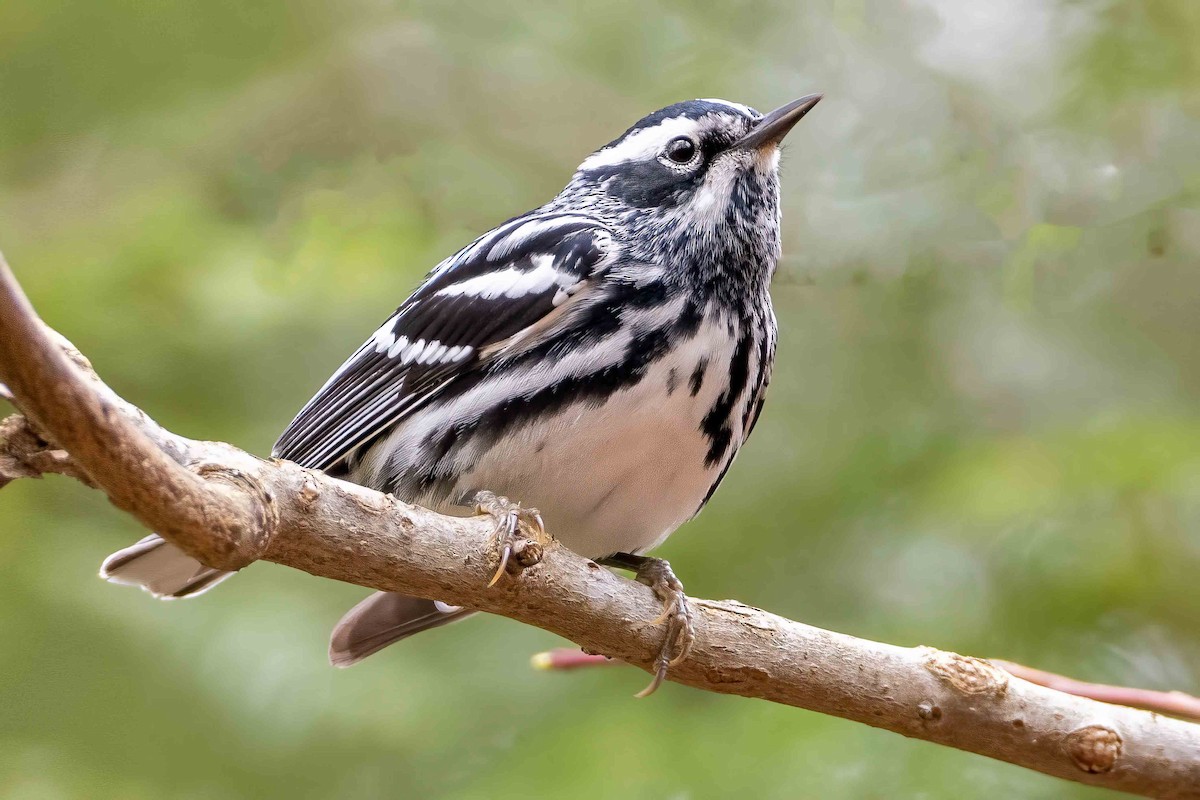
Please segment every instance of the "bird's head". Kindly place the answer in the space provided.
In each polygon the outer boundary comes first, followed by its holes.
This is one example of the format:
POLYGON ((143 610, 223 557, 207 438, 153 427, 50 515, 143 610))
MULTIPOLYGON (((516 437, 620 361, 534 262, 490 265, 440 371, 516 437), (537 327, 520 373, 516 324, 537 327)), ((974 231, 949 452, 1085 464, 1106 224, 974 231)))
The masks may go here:
POLYGON ((779 252, 779 208, 778 171, 780 143, 793 126, 822 99, 818 93, 793 101, 765 115, 743 105, 722 100, 695 100, 677 103, 652 113, 582 162, 560 199, 576 209, 596 212, 631 234, 626 244, 640 251, 637 256, 693 269, 704 275, 753 272, 771 274, 779 252))

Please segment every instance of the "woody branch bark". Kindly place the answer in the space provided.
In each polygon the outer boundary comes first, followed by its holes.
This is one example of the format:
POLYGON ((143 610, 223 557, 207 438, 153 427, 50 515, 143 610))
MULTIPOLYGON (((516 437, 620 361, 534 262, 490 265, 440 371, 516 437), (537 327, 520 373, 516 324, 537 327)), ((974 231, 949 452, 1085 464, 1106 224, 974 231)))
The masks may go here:
MULTIPOLYGON (((661 645, 662 629, 645 624, 659 614, 659 603, 647 587, 620 577, 553 543, 521 564, 525 569, 488 589, 494 561, 489 520, 447 517, 289 463, 261 460, 228 444, 190 440, 165 430, 102 383, 79 353, 40 321, 0 257, 0 375, 24 417, 11 418, 0 427, 0 482, 50 471, 72 475, 103 491, 117 506, 206 564, 232 570, 260 559, 371 588, 427 597, 517 619, 649 672, 661 645)), ((763 699, 837 716, 998 759, 1065 779, 1151 797, 1200 799, 1200 725, 1070 695, 1016 678, 988 662, 924 647, 899 647, 814 628, 736 602, 692 600, 698 637, 689 658, 672 670, 668 680, 705 690, 763 699)))

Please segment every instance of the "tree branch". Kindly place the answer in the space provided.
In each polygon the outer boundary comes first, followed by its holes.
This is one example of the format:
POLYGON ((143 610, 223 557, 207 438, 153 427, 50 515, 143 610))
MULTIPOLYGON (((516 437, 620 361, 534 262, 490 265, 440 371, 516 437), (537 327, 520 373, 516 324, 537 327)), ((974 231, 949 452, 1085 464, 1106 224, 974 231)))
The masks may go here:
MULTIPOLYGON (((661 643, 662 629, 645 624, 659 614, 659 604, 647 587, 621 578, 554 543, 545 548, 541 561, 491 588, 491 524, 484 519, 447 517, 286 462, 264 462, 228 444, 188 440, 163 429, 104 385, 77 352, 37 319, 8 267, 0 257, 0 375, 29 421, 4 423, 0 482, 40 471, 57 471, 85 478, 142 523, 210 566, 233 570, 260 559, 371 588, 428 597, 508 617, 551 631, 584 647, 650 671, 661 643)), ((1015 678, 988 662, 928 648, 904 648, 817 629, 736 602, 693 600, 698 636, 690 657, 671 671, 669 680, 709 691, 759 698, 825 713, 995 758, 1070 780, 1154 797, 1200 798, 1200 725, 1073 696, 1015 678)))
MULTIPOLYGON (((1129 706, 1200 723, 1200 698, 1176 691, 1160 691, 1087 682, 1050 672, 999 659, 987 659, 990 663, 1021 679, 1066 693, 1107 703, 1129 706)), ((531 656, 531 667, 545 671, 567 671, 585 668, 610 666, 622 664, 605 656, 593 654, 570 648, 557 648, 531 656)))

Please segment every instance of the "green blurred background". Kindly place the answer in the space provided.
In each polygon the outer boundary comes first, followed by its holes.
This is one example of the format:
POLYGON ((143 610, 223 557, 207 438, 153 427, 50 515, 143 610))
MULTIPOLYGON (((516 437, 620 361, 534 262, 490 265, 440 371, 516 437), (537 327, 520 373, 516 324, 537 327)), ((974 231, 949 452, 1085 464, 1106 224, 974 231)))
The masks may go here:
MULTIPOLYGON (((698 3, 666 0, 501 5, 377 0, 4 0, 0 5, 0 244, 44 317, 75 341, 121 393, 182 434, 231 441, 263 455, 294 411, 435 263, 483 230, 552 196, 586 154, 648 111, 682 98, 721 96, 765 109, 814 90, 827 99, 792 135, 784 163, 785 259, 774 291, 782 332, 772 397, 757 433, 706 512, 661 548, 696 596, 739 599, 807 622, 861 636, 1011 659, 1093 680, 1200 692, 1200 5, 1193 0, 951 0, 698 3)), ((478 619, 421 637, 346 672, 326 666, 327 631, 363 590, 260 564, 200 601, 164 604, 94 577, 102 556, 145 533, 91 490, 55 479, 15 483, 0 495, 0 792, 5 798, 476 797, 1046 798, 1106 796, 998 763, 803 711, 668 686, 650 701, 633 701, 646 676, 621 668, 566 674, 532 672, 528 655, 562 642, 505 619, 478 619)))

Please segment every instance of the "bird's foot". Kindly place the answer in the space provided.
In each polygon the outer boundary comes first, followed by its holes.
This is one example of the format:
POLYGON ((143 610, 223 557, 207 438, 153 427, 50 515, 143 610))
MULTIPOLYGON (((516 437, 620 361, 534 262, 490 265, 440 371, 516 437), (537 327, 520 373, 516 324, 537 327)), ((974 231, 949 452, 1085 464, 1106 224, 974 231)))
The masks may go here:
POLYGON ((545 544, 547 536, 540 512, 534 508, 528 508, 489 491, 479 491, 473 499, 477 513, 490 515, 495 522, 494 533, 499 564, 487 586, 494 586, 505 573, 514 554, 514 549, 523 538, 520 534, 524 529, 537 545, 536 557, 531 559, 532 564, 540 558, 541 546, 545 544))
POLYGON ((599 561, 604 565, 633 570, 638 581, 650 587, 663 604, 663 609, 659 616, 647 624, 654 625, 667 624, 666 636, 655 663, 654 677, 649 685, 635 696, 640 698, 648 696, 658 689, 665 678, 670 667, 678 665, 688 656, 695 639, 693 618, 683 586, 666 560, 624 553, 619 553, 599 561))

